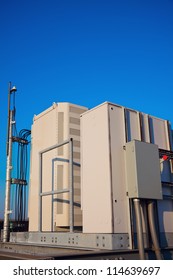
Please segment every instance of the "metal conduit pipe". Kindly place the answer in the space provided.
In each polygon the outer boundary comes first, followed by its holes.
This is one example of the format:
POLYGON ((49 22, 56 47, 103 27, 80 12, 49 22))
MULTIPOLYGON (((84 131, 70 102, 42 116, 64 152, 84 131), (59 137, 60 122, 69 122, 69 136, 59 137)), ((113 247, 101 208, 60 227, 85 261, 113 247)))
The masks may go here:
POLYGON ((143 260, 145 260, 144 242, 143 238, 142 221, 141 214, 140 203, 140 199, 133 199, 135 212, 136 220, 137 239, 138 246, 140 259, 143 260))
POLYGON ((150 231, 153 244, 155 253, 156 255, 157 260, 162 260, 162 257, 159 244, 156 231, 155 223, 154 212, 154 206, 155 208, 154 200, 153 202, 152 200, 148 202, 148 218, 150 231))
POLYGON ((142 223, 143 232, 145 233, 144 242, 144 248, 149 248, 149 234, 148 219, 147 209, 148 205, 147 206, 146 200, 142 200, 142 201, 140 200, 141 211, 142 223))

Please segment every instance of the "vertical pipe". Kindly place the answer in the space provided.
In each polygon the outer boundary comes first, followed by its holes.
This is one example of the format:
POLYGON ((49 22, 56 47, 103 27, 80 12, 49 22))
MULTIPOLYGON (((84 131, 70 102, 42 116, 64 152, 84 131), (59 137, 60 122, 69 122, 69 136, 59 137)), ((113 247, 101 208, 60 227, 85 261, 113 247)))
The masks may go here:
MULTIPOLYGON (((144 241, 145 244, 144 245, 145 249, 147 247, 148 249, 149 245, 149 235, 148 226, 147 213, 147 209, 146 200, 142 200, 144 201, 141 201, 141 207, 142 223, 143 230, 145 233, 145 237, 146 237, 144 241)), ((139 113, 140 132, 140 138, 141 138, 140 140, 144 142, 145 141, 145 137, 144 122, 144 117, 142 113, 139 113)))
POLYGON ((39 232, 42 232, 42 195, 41 197, 42 189, 42 153, 39 153, 39 201, 38 205, 39 203, 38 208, 38 223, 39 227, 38 228, 39 232))
POLYGON ((148 206, 148 215, 150 231, 152 239, 152 241, 154 246, 154 250, 156 255, 157 260, 162 260, 162 258, 161 254, 158 240, 156 230, 155 224, 154 211, 154 201, 150 200, 152 201, 149 201, 148 206))
MULTIPOLYGON (((54 220, 54 196, 52 193, 51 198, 51 232, 55 231, 54 230, 53 228, 54 220)), ((54 192, 54 165, 52 161, 52 192, 54 192)))
POLYGON ((69 174, 70 191, 70 232, 73 232, 74 226, 74 192, 73 171, 73 138, 70 138, 69 144, 70 144, 69 146, 70 150, 70 154, 69 169, 70 167, 69 174))
POLYGON ((6 177, 6 187, 5 200, 4 219, 3 238, 3 242, 8 242, 9 240, 9 224, 10 206, 10 198, 11 180, 11 173, 12 165, 11 167, 12 161, 12 125, 13 111, 11 110, 9 110, 9 119, 8 138, 8 151, 7 158, 6 177))
POLYGON ((145 259, 144 244, 143 237, 142 222, 141 220, 140 199, 135 199, 133 200, 134 202, 134 206, 136 218, 136 222, 137 238, 138 246, 140 259, 143 260, 145 259))
POLYGON ((141 203, 141 210, 142 220, 142 224, 143 230, 145 234, 144 245, 145 248, 149 248, 149 230, 148 223, 147 208, 146 200, 143 200, 141 203))
POLYGON ((125 128, 125 132, 126 144, 129 140, 128 137, 128 130, 127 117, 127 111, 125 107, 124 110, 124 118, 125 128))

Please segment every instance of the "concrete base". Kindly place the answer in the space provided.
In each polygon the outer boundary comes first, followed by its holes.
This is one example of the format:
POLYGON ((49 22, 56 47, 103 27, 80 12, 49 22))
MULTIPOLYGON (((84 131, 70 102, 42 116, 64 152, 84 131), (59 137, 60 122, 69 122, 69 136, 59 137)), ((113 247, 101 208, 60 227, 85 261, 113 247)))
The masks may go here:
POLYGON ((63 233, 52 232, 15 232, 10 234, 10 242, 24 243, 42 245, 61 247, 71 248, 75 248, 96 249, 115 250, 126 249, 130 249, 129 238, 128 234, 93 234, 75 233, 71 233, 67 232, 63 233))

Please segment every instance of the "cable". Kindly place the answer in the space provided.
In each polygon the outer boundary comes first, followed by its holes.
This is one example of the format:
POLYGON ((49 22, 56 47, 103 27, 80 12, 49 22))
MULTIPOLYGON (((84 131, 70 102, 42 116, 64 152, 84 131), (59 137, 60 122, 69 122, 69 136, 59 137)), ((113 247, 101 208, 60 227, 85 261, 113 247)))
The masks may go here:
MULTIPOLYGON (((12 142, 16 142, 17 144, 17 161, 15 161, 14 166, 16 166, 15 171, 16 175, 14 179, 10 177, 11 181, 11 185, 12 183, 14 185, 13 190, 11 193, 10 201, 11 199, 11 204, 12 206, 14 202, 14 217, 16 222, 20 223, 26 220, 26 212, 27 190, 27 182, 28 158, 28 144, 31 142, 27 140, 31 133, 31 131, 27 129, 22 129, 18 134, 16 124, 16 118, 15 95, 17 90, 16 87, 11 88, 11 83, 9 84, 8 103, 8 129, 10 124, 12 128, 11 133, 12 142), (12 121, 11 125, 9 122, 9 121, 12 121), (11 120, 9 117, 11 114, 11 120)), ((7 157, 9 152, 8 148, 9 142, 9 130, 8 130, 7 139, 7 157)))
MULTIPOLYGON (((27 194, 27 190, 26 192, 27 185, 20 183, 22 184, 16 184, 15 201, 15 222, 16 220, 19 224, 20 223, 26 220, 26 208, 27 194)), ((17 179, 19 179, 24 182, 26 182, 27 177, 28 163, 28 149, 26 148, 29 146, 25 143, 30 143, 25 141, 23 142, 18 142, 17 162, 17 179)), ((23 140, 27 140, 31 133, 31 131, 26 129, 22 129, 19 133, 18 137, 23 140)))
POLYGON ((148 216, 150 231, 155 252, 157 260, 162 260, 162 257, 160 248, 157 236, 155 223, 154 210, 155 204, 153 200, 150 200, 148 203, 148 216))
POLYGON ((140 199, 136 199, 138 198, 134 199, 133 198, 135 212, 136 218, 136 222, 137 238, 138 246, 140 259, 143 260, 145 260, 145 252, 144 247, 143 232, 142 227, 141 214, 140 203, 140 199))

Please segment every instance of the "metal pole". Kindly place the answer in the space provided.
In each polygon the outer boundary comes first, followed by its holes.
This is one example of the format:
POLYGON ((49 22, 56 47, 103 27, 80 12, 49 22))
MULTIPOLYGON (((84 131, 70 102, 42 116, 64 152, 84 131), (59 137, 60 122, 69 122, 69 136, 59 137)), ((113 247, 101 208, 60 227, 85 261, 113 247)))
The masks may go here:
POLYGON ((39 200, 38 215, 38 228, 39 232, 42 232, 42 195, 41 197, 42 189, 42 153, 39 153, 39 200))
POLYGON ((69 141, 70 147, 69 146, 70 150, 70 155, 69 170, 70 168, 69 172, 69 176, 70 190, 70 232, 73 232, 74 226, 74 194, 73 173, 73 138, 70 138, 70 143, 69 141))
POLYGON ((137 236, 138 246, 140 258, 141 260, 145 260, 145 252, 144 248, 143 233, 142 227, 141 214, 140 203, 140 199, 136 199, 138 198, 134 199, 133 198, 134 204, 134 206, 136 218, 136 224, 137 236))
POLYGON ((56 144, 50 147, 44 149, 39 152, 42 154, 43 154, 52 150, 56 148, 58 148, 64 145, 69 143, 70 140, 67 140, 59 144, 56 144))
POLYGON ((44 192, 39 195, 41 196, 48 196, 52 195, 65 193, 69 192, 69 189, 64 189, 60 190, 56 191, 56 190, 48 192, 44 192))
POLYGON ((158 239, 156 230, 155 221, 154 212, 154 208, 155 206, 154 201, 150 200, 148 204, 148 217, 150 230, 152 241, 154 246, 154 250, 156 255, 156 259, 158 260, 162 260, 162 257, 160 248, 158 239))
POLYGON ((9 119, 8 138, 8 145, 7 152, 8 150, 7 158, 6 177, 6 185, 5 202, 4 219, 3 238, 3 242, 8 242, 9 240, 9 216, 11 212, 10 209, 10 198, 11 180, 11 173, 12 165, 11 167, 12 159, 12 135, 13 115, 13 111, 11 110, 9 110, 9 119))
POLYGON ((7 121, 8 119, 7 126, 7 139, 6 152, 7 156, 9 152, 9 134, 10 120, 10 105, 11 107, 10 102, 11 96, 10 98, 11 92, 10 94, 11 88, 11 82, 9 82, 8 93, 8 114, 7 121))
POLYGON ((54 176, 53 163, 52 166, 52 174, 53 172, 52 177, 52 188, 51 203, 51 232, 55 231, 54 230, 54 176))

